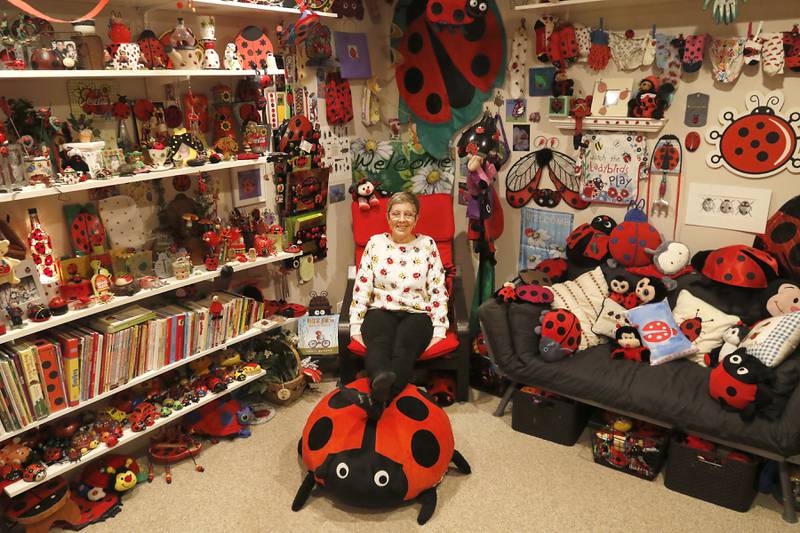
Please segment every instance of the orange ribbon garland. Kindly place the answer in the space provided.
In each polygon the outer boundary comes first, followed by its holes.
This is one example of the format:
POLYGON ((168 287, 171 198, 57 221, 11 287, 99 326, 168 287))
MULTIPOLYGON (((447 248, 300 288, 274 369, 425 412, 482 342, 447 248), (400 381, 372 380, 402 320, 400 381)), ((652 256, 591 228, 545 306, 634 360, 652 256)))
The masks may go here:
POLYGON ((23 0, 8 0, 10 4, 31 15, 45 20, 50 22, 61 23, 72 23, 92 19, 96 17, 108 3, 108 0, 100 0, 89 12, 82 16, 73 20, 64 20, 51 17, 41 12, 23 0))

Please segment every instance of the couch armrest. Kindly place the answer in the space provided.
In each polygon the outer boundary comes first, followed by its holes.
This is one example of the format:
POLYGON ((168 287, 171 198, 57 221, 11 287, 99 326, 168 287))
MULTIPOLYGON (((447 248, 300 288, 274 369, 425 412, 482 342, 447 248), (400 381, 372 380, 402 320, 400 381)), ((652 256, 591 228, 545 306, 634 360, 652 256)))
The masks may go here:
POLYGON ((530 361, 539 356, 539 337, 534 330, 535 326, 539 324, 539 318, 542 311, 549 307, 545 306, 528 304, 501 304, 490 298, 479 307, 478 316, 491 354, 499 368, 513 381, 524 381, 524 370, 530 361))

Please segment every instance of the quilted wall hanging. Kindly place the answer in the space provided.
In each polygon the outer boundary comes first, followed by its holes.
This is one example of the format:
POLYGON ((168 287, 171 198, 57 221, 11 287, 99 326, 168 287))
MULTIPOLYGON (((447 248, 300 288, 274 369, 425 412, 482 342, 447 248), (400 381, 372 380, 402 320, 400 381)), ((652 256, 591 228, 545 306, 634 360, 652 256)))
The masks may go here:
POLYGON ((420 141, 433 157, 445 158, 452 135, 479 116, 483 104, 504 81, 506 60, 506 39, 501 17, 493 0, 480 0, 474 10, 469 4, 465 10, 447 8, 437 14, 427 8, 427 0, 399 0, 395 8, 391 45, 397 56, 396 77, 399 94, 399 118, 401 122, 415 122, 420 141))
POLYGON ((720 112, 719 121, 722 126, 709 129, 706 133, 706 140, 716 148, 707 154, 706 163, 713 168, 722 167, 745 178, 765 178, 786 170, 793 173, 800 173, 800 154, 798 154, 798 136, 800 136, 800 110, 794 109, 780 115, 784 102, 784 94, 780 91, 773 91, 765 96, 758 92, 750 92, 745 99, 746 112, 740 114, 734 108, 725 108, 720 112))
POLYGON ((365 177, 381 185, 384 190, 391 193, 407 190, 419 194, 451 193, 454 181, 455 165, 453 160, 446 156, 440 160, 412 142, 398 141, 381 141, 357 139, 351 143, 352 170, 354 183, 365 177))
POLYGON ((584 138, 587 142, 586 147, 582 148, 579 165, 581 169, 581 199, 588 201, 620 205, 626 205, 637 198, 639 177, 647 159, 647 149, 646 140, 643 135, 633 134, 593 133, 584 138))

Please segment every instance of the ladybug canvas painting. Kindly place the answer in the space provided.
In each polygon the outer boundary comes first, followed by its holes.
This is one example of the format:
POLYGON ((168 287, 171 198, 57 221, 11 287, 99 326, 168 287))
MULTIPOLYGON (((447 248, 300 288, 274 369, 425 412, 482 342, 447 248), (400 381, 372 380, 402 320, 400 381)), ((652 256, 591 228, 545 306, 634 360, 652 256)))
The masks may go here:
POLYGON ((506 38, 501 16, 494 0, 479 3, 485 8, 472 10, 467 14, 465 2, 464 10, 446 10, 453 15, 445 18, 445 3, 422 0, 401 0, 396 4, 393 24, 399 31, 390 44, 401 59, 396 68, 396 78, 400 100, 400 122, 415 122, 421 145, 438 159, 447 153, 448 143, 455 132, 462 128, 480 114, 483 104, 504 81, 506 60, 506 38))
POLYGON ((719 116, 719 121, 722 126, 709 129, 706 133, 706 140, 716 148, 707 154, 706 161, 709 167, 716 168, 723 167, 729 171, 746 178, 765 178, 786 170, 793 173, 800 173, 800 155, 798 151, 798 137, 800 137, 800 110, 794 109, 779 115, 784 103, 784 94, 780 91, 773 91, 766 95, 756 92, 749 93, 746 98, 746 112, 741 114, 732 108, 723 109, 719 116))

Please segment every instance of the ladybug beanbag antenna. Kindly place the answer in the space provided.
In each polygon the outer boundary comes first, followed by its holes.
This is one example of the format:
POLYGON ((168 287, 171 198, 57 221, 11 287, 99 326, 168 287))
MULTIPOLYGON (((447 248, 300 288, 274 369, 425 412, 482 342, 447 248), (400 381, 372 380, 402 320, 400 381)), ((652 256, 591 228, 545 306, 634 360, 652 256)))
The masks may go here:
MULTIPOLYGON (((436 505, 436 487, 445 475, 451 462, 463 473, 470 474, 470 466, 455 448, 451 424, 445 412, 412 385, 408 385, 385 409, 379 420, 369 420, 365 411, 353 403, 341 388, 336 389, 319 401, 307 421, 297 449, 308 472, 293 501, 292 510, 299 511, 308 499, 315 484, 323 487, 344 504, 364 507, 390 507, 419 499, 422 505, 417 521, 421 526, 432 516, 436 505)), ((361 378, 346 387, 364 393, 369 393, 369 379, 361 378)))

